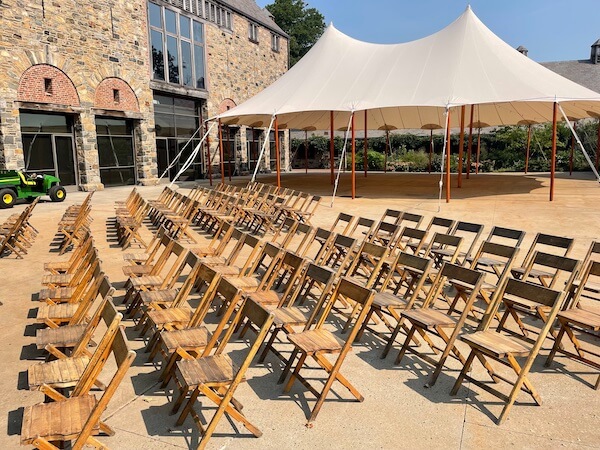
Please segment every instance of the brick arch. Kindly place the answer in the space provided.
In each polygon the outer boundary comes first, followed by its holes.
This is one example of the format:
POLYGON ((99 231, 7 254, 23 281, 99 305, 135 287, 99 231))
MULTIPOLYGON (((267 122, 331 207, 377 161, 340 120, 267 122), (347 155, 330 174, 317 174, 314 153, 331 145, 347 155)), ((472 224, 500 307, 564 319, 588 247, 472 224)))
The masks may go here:
POLYGON ((96 88, 94 108, 114 110, 140 112, 137 96, 127 82, 119 78, 113 77, 109 77, 102 80, 96 88))
POLYGON ((237 106, 235 102, 230 98, 226 98, 220 103, 219 108, 219 114, 223 113, 228 110, 233 108, 233 107, 237 106))
POLYGON ((62 71, 56 67, 48 64, 38 64, 30 67, 23 73, 20 79, 18 89, 17 100, 22 102, 45 103, 50 103, 71 106, 79 106, 80 102, 78 93, 71 79, 62 71))

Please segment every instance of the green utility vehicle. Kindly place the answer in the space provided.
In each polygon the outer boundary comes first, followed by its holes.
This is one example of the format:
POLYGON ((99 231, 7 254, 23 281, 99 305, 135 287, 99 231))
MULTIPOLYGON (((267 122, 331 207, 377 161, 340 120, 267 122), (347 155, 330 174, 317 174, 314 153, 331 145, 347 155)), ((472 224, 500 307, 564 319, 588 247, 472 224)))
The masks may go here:
POLYGON ((62 202, 66 197, 66 192, 63 186, 61 186, 59 178, 49 175, 36 174, 30 175, 25 174, 21 171, 13 170, 0 170, 0 209, 8 208, 12 207, 17 199, 24 199, 28 201, 33 201, 35 197, 46 195, 50 197, 53 202, 62 202))

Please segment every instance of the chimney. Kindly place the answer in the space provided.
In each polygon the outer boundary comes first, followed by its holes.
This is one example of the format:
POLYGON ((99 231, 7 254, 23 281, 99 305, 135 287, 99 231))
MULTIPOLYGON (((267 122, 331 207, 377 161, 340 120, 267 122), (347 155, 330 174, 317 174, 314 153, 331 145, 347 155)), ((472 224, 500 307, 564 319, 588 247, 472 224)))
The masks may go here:
POLYGON ((528 49, 523 46, 519 46, 516 50, 525 56, 528 56, 528 49))
POLYGON ((591 62, 594 64, 600 64, 600 39, 598 39, 591 47, 591 62))

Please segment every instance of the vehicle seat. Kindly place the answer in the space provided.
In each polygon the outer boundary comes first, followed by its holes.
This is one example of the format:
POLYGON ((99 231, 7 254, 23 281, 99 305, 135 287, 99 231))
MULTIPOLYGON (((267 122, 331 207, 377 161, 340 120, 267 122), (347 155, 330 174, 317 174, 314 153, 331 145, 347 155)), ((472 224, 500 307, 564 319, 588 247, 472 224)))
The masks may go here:
POLYGON ((18 172, 19 174, 19 176, 23 185, 34 186, 38 185, 37 184, 36 180, 31 180, 27 178, 26 177, 22 172, 18 172))

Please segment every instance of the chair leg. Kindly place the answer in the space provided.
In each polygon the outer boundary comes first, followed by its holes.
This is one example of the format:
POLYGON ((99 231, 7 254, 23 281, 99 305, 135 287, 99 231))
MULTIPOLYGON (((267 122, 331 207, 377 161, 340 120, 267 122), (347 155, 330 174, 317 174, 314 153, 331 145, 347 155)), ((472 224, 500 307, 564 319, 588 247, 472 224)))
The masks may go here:
POLYGON ((463 381, 470 369, 474 358, 475 358, 476 354, 476 350, 471 350, 471 351, 464 364, 463 368, 456 381, 451 391, 450 395, 455 396, 458 392, 463 381))

